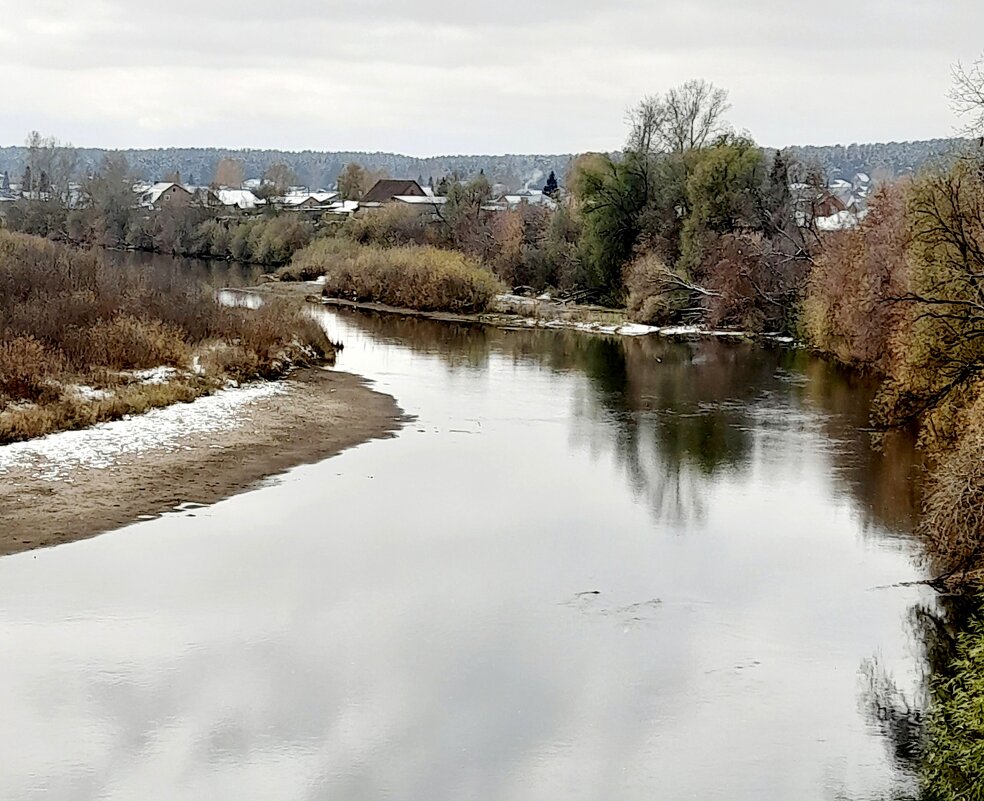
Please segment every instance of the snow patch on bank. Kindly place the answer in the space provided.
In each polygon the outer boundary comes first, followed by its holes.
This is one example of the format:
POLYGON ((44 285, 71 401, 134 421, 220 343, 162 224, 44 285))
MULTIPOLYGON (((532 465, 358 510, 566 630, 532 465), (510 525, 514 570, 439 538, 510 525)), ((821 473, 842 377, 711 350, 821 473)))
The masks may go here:
POLYGON ((251 384, 241 388, 224 390, 188 403, 180 403, 138 415, 80 430, 55 433, 42 438, 0 446, 0 476, 15 469, 27 469, 40 478, 53 481, 69 479, 71 470, 78 467, 101 469, 110 467, 123 457, 153 450, 176 451, 188 446, 182 441, 190 435, 199 435, 236 428, 244 410, 259 400, 285 393, 288 389, 287 381, 251 384))
POLYGON ((162 385, 166 384, 173 378, 177 376, 178 371, 175 367, 160 366, 159 367, 133 371, 125 374, 145 384, 152 385, 162 385))
POLYGON ((729 337, 744 338, 749 336, 748 332, 737 331, 708 329, 693 325, 681 325, 677 326, 670 326, 657 329, 657 333, 669 337, 729 337))
POLYGON ((611 324, 599 323, 554 321, 554 323, 548 323, 546 327, 560 327, 571 328, 575 330, 624 336, 640 336, 659 333, 659 328, 651 326, 634 323, 611 324))
POLYGON ((113 392, 106 389, 97 388, 86 385, 73 385, 67 388, 68 392, 73 395, 78 399, 85 402, 90 402, 102 400, 112 397, 113 392))

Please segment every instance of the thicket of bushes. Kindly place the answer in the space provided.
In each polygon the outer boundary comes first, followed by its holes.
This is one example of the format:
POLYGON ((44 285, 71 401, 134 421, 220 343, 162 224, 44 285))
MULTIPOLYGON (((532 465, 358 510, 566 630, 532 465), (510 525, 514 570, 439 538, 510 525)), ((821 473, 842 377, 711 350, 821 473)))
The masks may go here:
POLYGON ((207 219, 194 226, 189 235, 175 238, 171 235, 145 234, 142 229, 148 225, 159 229, 164 212, 134 221, 128 234, 128 244, 139 246, 147 243, 147 249, 203 258, 229 259, 268 266, 279 266, 289 261, 294 254, 313 240, 315 230, 312 223, 287 214, 228 220, 207 219))
POLYGON ((75 250, 40 238, 0 231, 0 442, 83 425, 208 392, 229 379, 243 380, 281 375, 292 363, 332 356, 333 348, 320 327, 300 310, 272 302, 256 310, 220 306, 210 292, 176 272, 167 275, 127 269, 107 263, 96 252, 75 250), (150 386, 135 380, 126 372, 169 365, 180 372, 175 381, 162 386, 150 386), (107 397, 86 400, 74 389, 80 385, 109 390, 107 397))
POLYGON ((379 209, 361 213, 347 221, 341 232, 344 237, 359 244, 392 247, 411 245, 432 246, 459 251, 476 260, 496 275, 509 287, 529 287, 538 291, 550 288, 568 292, 585 288, 585 274, 578 244, 582 227, 577 213, 565 207, 552 210, 542 206, 526 204, 511 210, 491 211, 481 208, 491 200, 491 188, 483 177, 469 183, 449 188, 448 203, 436 209, 390 204, 379 209))
POLYGON ((94 245, 116 248, 130 247, 135 249, 201 258, 229 259, 267 266, 279 266, 288 262, 294 253, 308 244, 315 237, 316 227, 311 221, 293 214, 267 214, 252 217, 218 216, 216 211, 191 203, 180 203, 157 210, 132 208, 132 194, 115 197, 81 209, 67 209, 55 202, 25 201, 12 204, 5 225, 11 230, 87 246, 94 245))
POLYGON ((492 274, 462 253, 419 245, 385 248, 374 245, 360 245, 340 239, 319 239, 298 253, 282 276, 306 280, 325 275, 325 295, 363 302, 377 302, 394 306, 428 311, 475 312, 487 309, 496 295, 505 288, 492 274))
POLYGON ((847 364, 878 372, 884 379, 875 404, 875 422, 882 426, 918 425, 922 442, 933 462, 921 527, 934 550, 941 572, 955 581, 974 577, 984 566, 984 318, 984 181, 977 156, 969 156, 945 172, 930 172, 910 182, 882 187, 872 200, 868 216, 857 229, 830 235, 811 276, 804 304, 804 331, 810 344, 847 364))
POLYGON ((846 365, 888 373, 901 356, 899 349, 905 345, 898 337, 907 313, 903 304, 892 300, 904 296, 908 286, 907 252, 911 238, 906 208, 906 183, 882 185, 871 198, 868 215, 856 229, 829 234, 812 270, 803 305, 803 332, 813 346, 830 354, 846 365))

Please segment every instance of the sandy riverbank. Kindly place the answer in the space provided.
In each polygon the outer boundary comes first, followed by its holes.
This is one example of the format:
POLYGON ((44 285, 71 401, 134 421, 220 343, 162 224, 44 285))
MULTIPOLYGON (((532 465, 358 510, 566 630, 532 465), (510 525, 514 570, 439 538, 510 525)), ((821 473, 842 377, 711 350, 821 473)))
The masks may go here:
MULTIPOLYGON (((18 458, 0 459, 0 555, 82 539, 172 510, 180 504, 211 504, 254 487, 260 481, 298 465, 316 462, 370 439, 391 436, 405 418, 392 397, 372 390, 358 375, 307 368, 296 372, 274 392, 258 393, 236 408, 234 417, 205 431, 157 435, 145 447, 104 446, 97 458, 75 459, 60 446, 77 450, 89 438, 108 433, 103 427, 72 433, 74 438, 58 441, 59 433, 47 438, 43 447, 33 445, 18 458)), ((166 409, 113 424, 112 435, 126 439, 126 424, 139 421, 142 429, 170 412, 166 409)), ((181 413, 194 415, 195 404, 209 399, 182 406, 181 413)))

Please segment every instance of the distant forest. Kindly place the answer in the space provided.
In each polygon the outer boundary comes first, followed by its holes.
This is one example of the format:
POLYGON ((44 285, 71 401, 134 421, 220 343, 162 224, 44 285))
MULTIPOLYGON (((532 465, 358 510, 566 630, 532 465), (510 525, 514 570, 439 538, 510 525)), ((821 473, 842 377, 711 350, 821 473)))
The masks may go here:
MULTIPOLYGON (((506 189, 541 188, 552 170, 564 183, 572 158, 570 154, 538 155, 455 155, 421 158, 389 153, 253 150, 233 150, 213 148, 166 148, 122 151, 136 178, 150 181, 161 180, 178 172, 185 183, 208 184, 213 180, 220 160, 231 159, 243 162, 245 178, 260 178, 274 164, 287 164, 301 184, 312 189, 333 187, 346 164, 356 162, 373 171, 382 171, 395 178, 417 179, 425 184, 455 174, 464 179, 471 178, 483 172, 492 184, 502 184, 506 189)), ((802 146, 789 148, 789 152, 801 162, 818 165, 832 181, 839 178, 851 180, 856 173, 865 172, 875 180, 914 173, 925 164, 944 161, 963 141, 954 139, 936 139, 923 141, 825 146, 802 146)), ((0 147, 0 172, 7 171, 12 181, 18 181, 26 166, 27 148, 23 146, 0 147)), ((109 151, 105 149, 78 148, 78 178, 91 174, 109 151)))

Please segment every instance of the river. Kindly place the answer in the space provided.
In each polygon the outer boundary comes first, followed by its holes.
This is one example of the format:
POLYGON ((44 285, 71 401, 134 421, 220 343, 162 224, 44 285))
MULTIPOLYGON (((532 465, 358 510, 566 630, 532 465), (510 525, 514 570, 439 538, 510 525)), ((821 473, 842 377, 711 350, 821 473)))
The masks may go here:
POLYGON ((319 464, 295 469, 258 489, 207 508, 187 509, 85 541, 0 559, 0 799, 404 799, 797 801, 896 798, 912 789, 913 775, 899 752, 896 721, 879 699, 887 689, 916 698, 926 661, 912 622, 914 610, 934 605, 929 589, 903 584, 925 577, 920 544, 913 536, 915 460, 911 442, 898 437, 876 453, 864 432, 871 387, 799 351, 723 342, 673 343, 653 337, 619 339, 560 331, 507 331, 326 311, 325 326, 344 346, 336 368, 364 374, 414 417, 395 439, 372 441, 319 464))

